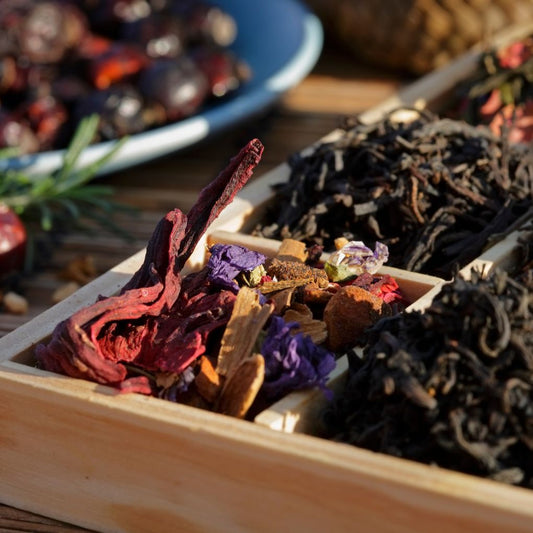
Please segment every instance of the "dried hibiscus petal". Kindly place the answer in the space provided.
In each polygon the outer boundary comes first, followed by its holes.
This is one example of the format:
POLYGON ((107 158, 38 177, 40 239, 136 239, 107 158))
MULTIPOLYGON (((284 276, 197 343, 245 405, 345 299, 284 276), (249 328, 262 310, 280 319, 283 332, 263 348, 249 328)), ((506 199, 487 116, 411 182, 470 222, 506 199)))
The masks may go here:
POLYGON ((195 358, 203 354, 209 333, 228 322, 235 295, 228 291, 211 292, 193 283, 203 278, 194 275, 183 296, 180 272, 203 233, 249 179, 262 154, 263 145, 256 139, 249 142, 212 183, 201 192, 197 202, 187 216, 177 209, 170 212, 160 221, 148 245, 143 264, 117 296, 101 298, 92 305, 82 309, 66 320, 57 325, 48 344, 39 344, 36 349, 37 362, 45 369, 116 386, 121 389, 147 392, 149 388, 146 380, 138 377, 128 378, 127 363, 149 370, 168 372, 178 372, 185 369, 195 358))
POLYGON ((348 283, 349 284, 363 288, 372 294, 379 297, 387 303, 392 303, 405 304, 405 301, 396 280, 391 276, 387 274, 377 275, 373 275, 368 273, 364 273, 348 283))

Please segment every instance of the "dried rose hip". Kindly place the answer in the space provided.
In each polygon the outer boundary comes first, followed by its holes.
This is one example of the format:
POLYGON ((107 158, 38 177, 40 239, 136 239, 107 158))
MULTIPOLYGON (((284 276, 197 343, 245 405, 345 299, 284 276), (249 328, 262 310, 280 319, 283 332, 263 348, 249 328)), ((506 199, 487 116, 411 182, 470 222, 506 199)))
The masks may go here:
POLYGON ((150 16, 127 23, 123 24, 121 32, 121 37, 124 41, 136 43, 142 46, 145 52, 148 56, 153 58, 164 57, 176 57, 183 53, 186 47, 186 39, 184 26, 182 20, 170 13, 152 13, 150 16))
POLYGON ((87 95, 75 108, 75 116, 77 120, 95 113, 100 114, 100 122, 98 130, 99 136, 104 139, 112 139, 124 135, 137 133, 143 131, 145 125, 143 114, 143 98, 132 85, 118 85, 107 89, 94 91, 87 95))
POLYGON ((30 102, 26 111, 26 115, 33 130, 36 134, 41 147, 50 149, 62 134, 62 129, 66 123, 67 119, 67 111, 64 105, 59 101, 50 95, 47 95, 30 102))
MULTIPOLYGON (((19 153, 24 154, 66 147, 71 133, 75 131, 80 119, 79 106, 96 107, 95 112, 101 113, 103 125, 110 125, 95 141, 143 131, 185 118, 199 111, 202 106, 238 89, 248 78, 248 67, 231 55, 228 47, 235 40, 237 28, 232 16, 205 0, 0 0, 0 90, 2 111, 27 118, 24 114, 30 103, 50 95, 59 100, 66 110, 65 135, 48 134, 61 116, 55 112, 52 121, 30 120, 24 125, 35 133, 36 143, 25 142, 19 146, 19 153), (142 108, 137 110, 129 96, 126 104, 122 94, 126 84, 134 91, 141 89, 143 94, 136 101, 142 108), (201 62, 196 63, 193 55, 205 48, 222 48, 214 53, 203 53, 201 62), (88 95, 91 89, 110 90, 103 96, 88 95), (111 101, 120 106, 122 110, 118 113, 111 101), (117 117, 127 124, 116 125, 117 117), (140 115, 142 128, 138 129, 140 115)), ((0 134, 0 148, 10 146, 2 141, 8 136, 0 134)))
POLYGON ((88 77, 96 88, 101 89, 106 89, 116 83, 121 82, 128 78, 138 73, 148 65, 148 58, 140 48, 133 44, 119 43, 115 43, 102 54, 90 61, 88 68, 88 77))
POLYGON ((207 78, 189 57, 183 57, 176 61, 167 59, 159 59, 142 72, 139 82, 139 89, 148 102, 161 105, 165 109, 168 120, 177 120, 190 115, 196 112, 208 94, 209 88, 207 78))
POLYGON ((22 266, 24 261, 26 247, 27 237, 25 226, 17 215, 7 206, 0 204, 0 276, 5 275, 15 270, 19 270, 22 266))
POLYGON ((38 149, 39 145, 39 141, 37 136, 33 131, 27 121, 23 119, 20 115, 14 112, 10 113, 0 110, 0 146, 19 149, 21 153, 29 153, 38 149))
POLYGON ((52 63, 60 61, 71 47, 76 44, 87 29, 87 23, 82 12, 72 5, 64 5, 58 2, 38 2, 30 10, 25 17, 19 35, 21 51, 31 61, 39 63, 52 63))
POLYGON ((242 82, 249 77, 249 72, 247 66, 240 62, 236 56, 224 49, 207 47, 202 47, 192 53, 192 57, 200 69, 208 79, 210 90, 213 96, 218 97, 222 97, 238 88, 242 82))

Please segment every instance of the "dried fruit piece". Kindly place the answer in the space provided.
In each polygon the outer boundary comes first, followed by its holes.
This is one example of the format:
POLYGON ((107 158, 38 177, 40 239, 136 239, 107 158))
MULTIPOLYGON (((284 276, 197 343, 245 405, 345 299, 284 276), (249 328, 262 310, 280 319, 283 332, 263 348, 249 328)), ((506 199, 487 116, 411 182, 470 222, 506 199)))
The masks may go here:
POLYGON ((263 383, 265 372, 264 373, 265 364, 263 356, 256 353, 241 362, 235 369, 233 373, 226 382, 221 395, 217 404, 215 410, 220 413, 239 418, 244 418, 255 399, 263 383))
POLYGON ((305 335, 309 335, 315 344, 319 345, 324 343, 327 338, 327 331, 326 324, 321 320, 314 319, 311 310, 307 305, 299 303, 294 303, 283 315, 284 320, 287 322, 296 322, 300 325, 294 332, 300 332, 305 335))
POLYGON ((199 360, 199 365, 200 369, 194 381, 197 391, 209 404, 213 404, 219 396, 222 385, 222 380, 208 357, 202 356, 199 360))
POLYGON ((84 255, 73 258, 60 272, 58 276, 62 279, 74 281, 80 285, 84 285, 93 279, 97 274, 97 272, 94 261, 94 257, 90 255, 84 255))
POLYGON ((260 294, 254 290, 243 286, 239 291, 235 301, 231 317, 226 327, 218 356, 216 370, 220 375, 229 376, 240 363, 250 356, 259 334, 273 311, 273 304, 260 304, 260 294))
POLYGON ((2 302, 7 312, 14 314, 27 314, 29 307, 28 301, 21 295, 11 291, 8 291, 4 296, 2 302))
POLYGON ((270 301, 274 304, 274 313, 280 314, 287 308, 291 305, 296 287, 291 287, 276 291, 268 295, 270 301))
POLYGON ((311 285, 306 285, 303 290, 302 298, 304 303, 325 306, 329 301, 333 295, 335 291, 329 291, 320 289, 315 286, 311 285))
POLYGON ((324 270, 311 267, 303 263, 292 261, 282 261, 273 257, 267 269, 267 274, 279 281, 292 280, 304 280, 308 283, 314 283, 319 287, 327 287, 329 280, 327 275, 324 270))
POLYGON ((340 288, 330 299, 324 310, 324 319, 328 332, 328 347, 337 352, 356 346, 366 329, 381 318, 392 314, 391 307, 381 299, 360 287, 352 285, 340 288))
POLYGON ((57 303, 65 299, 76 292, 81 286, 78 282, 72 281, 62 285, 55 290, 52 295, 51 299, 53 303, 57 303))
POLYGON ((176 60, 165 58, 161 58, 154 61, 146 68, 141 73, 138 85, 141 93, 151 105, 156 104, 162 106, 165 111, 167 120, 172 121, 179 120, 191 115, 197 111, 206 98, 209 90, 208 81, 203 73, 189 57, 183 56, 176 60))
POLYGON ((304 263, 307 259, 308 255, 305 243, 292 239, 284 239, 281 244, 276 256, 279 261, 296 261, 304 263))
POLYGON ((26 230, 24 225, 16 213, 8 207, 0 203, 0 276, 19 269, 23 265, 26 249, 27 237, 26 230))

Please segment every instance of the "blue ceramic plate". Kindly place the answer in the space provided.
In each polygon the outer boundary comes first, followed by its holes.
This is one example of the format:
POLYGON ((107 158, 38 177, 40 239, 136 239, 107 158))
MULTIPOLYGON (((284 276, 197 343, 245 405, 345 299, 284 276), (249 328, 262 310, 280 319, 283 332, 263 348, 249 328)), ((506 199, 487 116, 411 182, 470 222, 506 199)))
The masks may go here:
MULTIPOLYGON (((214 133, 222 131, 268 108, 286 91, 300 82, 312 69, 319 57, 323 43, 323 32, 319 19, 297 0, 216 0, 218 4, 235 18, 238 29, 238 36, 232 48, 238 56, 247 62, 253 74, 253 78, 229 99, 204 109, 202 113, 178 122, 132 136, 100 174, 104 174, 136 165, 190 146, 214 133)), ((10 167, 24 168, 31 175, 50 173, 61 165, 64 150, 56 150, 29 155, 0 162, 0 171, 10 167)), ((107 153, 114 141, 109 141, 90 146, 82 155, 80 165, 89 164, 107 153)))

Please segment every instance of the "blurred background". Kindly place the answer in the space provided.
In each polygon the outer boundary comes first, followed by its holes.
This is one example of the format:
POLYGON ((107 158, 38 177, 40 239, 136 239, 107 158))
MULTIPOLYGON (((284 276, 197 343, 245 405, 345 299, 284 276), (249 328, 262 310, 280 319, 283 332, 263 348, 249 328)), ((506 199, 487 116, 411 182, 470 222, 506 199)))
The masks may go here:
POLYGON ((355 61, 364 61, 368 64, 390 70, 420 76, 445 65, 477 44, 515 24, 524 23, 533 18, 533 3, 529 0, 320 0, 307 0, 307 4, 319 15, 325 27, 327 43, 336 43, 351 53, 355 61))

